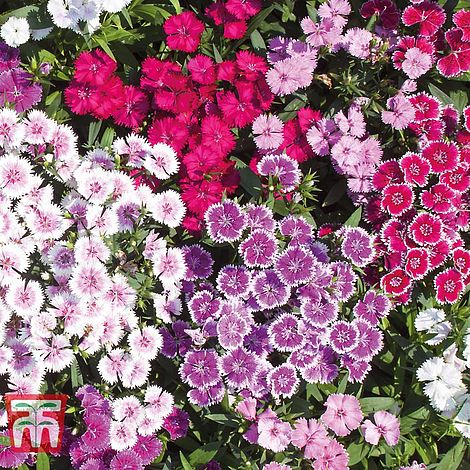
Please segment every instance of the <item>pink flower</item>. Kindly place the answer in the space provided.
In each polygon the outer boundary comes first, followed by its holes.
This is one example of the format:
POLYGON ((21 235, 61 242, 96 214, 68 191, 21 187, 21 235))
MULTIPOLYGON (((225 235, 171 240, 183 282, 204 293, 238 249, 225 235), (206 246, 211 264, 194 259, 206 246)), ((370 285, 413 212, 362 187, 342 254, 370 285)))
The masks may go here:
POLYGON ((398 442, 400 435, 399 420, 392 414, 386 411, 379 411, 374 414, 375 425, 371 420, 365 420, 361 427, 366 441, 371 444, 376 445, 378 444, 380 437, 384 437, 387 444, 394 447, 398 442))
POLYGON ((404 294, 407 291, 411 284, 411 280, 404 270, 400 268, 396 268, 391 271, 381 278, 381 286, 385 293, 397 296, 404 294))
POLYGON ((434 281, 436 292, 436 298, 439 303, 455 303, 459 298, 463 290, 464 285, 461 273, 455 269, 451 268, 438 274, 434 281))
POLYGON ((427 212, 420 214, 414 219, 409 228, 412 237, 415 242, 421 245, 428 244, 435 244, 441 239, 442 233, 442 221, 437 217, 427 212))
POLYGON ((321 453, 315 461, 313 465, 313 470, 348 470, 349 457, 346 451, 342 445, 334 439, 330 439, 328 445, 324 447, 321 453))
POLYGON ((381 202, 382 208, 388 212, 391 216, 399 216, 403 214, 411 208, 414 200, 414 194, 411 188, 405 184, 390 184, 383 189, 383 196, 381 202))
POLYGON ((287 448, 291 441, 291 436, 292 430, 290 425, 280 420, 276 417, 264 417, 260 416, 257 427, 258 427, 258 444, 266 449, 271 450, 274 452, 281 452, 287 448))
POLYGON ((191 11, 186 11, 176 15, 172 16, 165 21, 164 26, 164 30, 167 35, 167 43, 170 48, 174 50, 179 50, 191 53, 191 52, 195 52, 199 44, 202 33, 204 30, 204 24, 198 20, 195 14, 191 11))
POLYGON ((421 279, 427 274, 430 269, 429 254, 427 250, 420 248, 414 248, 409 250, 406 256, 405 261, 405 272, 410 275, 414 279, 421 279))
POLYGON ((438 60, 437 65, 438 70, 446 77, 451 77, 456 76, 470 69, 470 42, 465 42, 463 39, 464 32, 460 29, 455 28, 448 30, 444 35, 450 49, 450 53, 444 57, 438 60))
POLYGON ((326 430, 321 423, 314 419, 308 420, 304 418, 301 418, 296 421, 292 435, 292 444, 300 449, 304 447, 304 457, 308 459, 313 459, 318 457, 329 443, 329 438, 326 430))
POLYGON ((459 151, 456 144, 440 141, 430 143, 422 150, 422 155, 430 164, 432 172, 441 173, 452 170, 456 167, 459 161, 459 151))
POLYGON ((256 417, 256 408, 257 400, 253 398, 246 398, 237 405, 236 410, 239 413, 246 419, 252 421, 254 421, 256 417))
POLYGON ((415 111, 413 106, 405 96, 399 94, 387 101, 387 106, 390 111, 382 111, 381 117, 383 122, 386 124, 390 124, 394 129, 401 130, 406 128, 413 120, 415 116, 415 111))
POLYGON ((271 115, 261 115, 254 120, 253 125, 253 132, 255 135, 255 143, 259 149, 276 149, 283 143, 283 132, 284 124, 277 116, 271 115))
POLYGON ((363 418, 359 402, 356 397, 351 395, 339 394, 331 394, 325 402, 327 409, 321 418, 323 423, 339 436, 346 436, 352 431, 358 428, 363 418))
POLYGON ((426 185, 428 176, 430 172, 431 167, 428 161, 417 154, 409 152, 404 155, 399 162, 401 170, 403 171, 404 178, 407 183, 415 185, 422 186, 426 185))
POLYGON ((409 78, 413 79, 417 79, 431 69, 433 64, 433 59, 431 55, 425 52, 422 52, 418 47, 412 47, 405 52, 404 59, 402 63, 402 70, 406 73, 409 78))
POLYGON ((402 14, 402 21, 404 25, 409 26, 419 24, 419 35, 428 37, 433 36, 444 23, 446 19, 446 15, 444 9, 435 2, 433 1, 426 0, 421 2, 417 2, 413 5, 407 7, 402 14))

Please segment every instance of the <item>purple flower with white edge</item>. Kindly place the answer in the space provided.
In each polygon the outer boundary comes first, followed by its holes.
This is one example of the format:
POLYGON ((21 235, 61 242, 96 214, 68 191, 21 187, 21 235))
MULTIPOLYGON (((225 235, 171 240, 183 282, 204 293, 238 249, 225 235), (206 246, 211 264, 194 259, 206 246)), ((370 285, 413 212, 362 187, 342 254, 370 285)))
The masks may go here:
POLYGON ((213 319, 218 318, 218 313, 220 305, 220 299, 215 298, 214 294, 206 290, 195 293, 188 303, 188 308, 192 321, 200 325, 204 324, 207 319, 211 318, 213 319))
POLYGON ((237 297, 246 298, 249 294, 251 287, 251 279, 252 279, 250 271, 243 266, 225 265, 220 271, 217 277, 217 289, 227 297, 237 297))
POLYGON ((220 381, 215 384, 206 388, 199 388, 191 389, 188 393, 188 400, 192 403, 202 407, 206 407, 214 405, 219 403, 223 400, 225 393, 225 388, 222 381, 220 381))
POLYGON ((360 267, 363 267, 369 264, 373 259, 375 255, 375 250, 373 246, 373 241, 371 237, 364 229, 357 227, 353 228, 349 228, 345 230, 342 246, 342 252, 344 256, 350 260, 356 265, 360 267))
POLYGON ((272 395, 277 398, 283 396, 281 397, 289 398, 293 396, 296 391, 299 384, 299 379, 295 367, 289 364, 283 364, 271 370, 268 374, 267 379, 272 395))
POLYGON ((365 294, 363 299, 358 301, 353 310, 354 315, 358 318, 366 321, 373 326, 378 325, 381 318, 387 316, 392 307, 392 304, 389 298, 382 294, 379 294, 374 291, 369 291, 365 294))
POLYGON ((345 301, 349 299, 353 294, 355 290, 355 284, 357 279, 357 275, 354 272, 350 264, 345 262, 339 261, 331 264, 333 270, 333 274, 336 278, 333 286, 334 290, 334 296, 340 301, 345 301))
POLYGON ((314 358, 317 354, 317 349, 309 345, 304 345, 304 347, 292 352, 288 358, 287 362, 295 367, 300 370, 305 368, 309 366, 312 362, 314 358))
POLYGON ((381 331, 375 328, 365 321, 363 320, 357 319, 352 322, 357 328, 359 332, 358 343, 354 349, 350 350, 348 354, 352 357, 358 360, 370 360, 382 349, 383 343, 382 335, 381 331))
POLYGON ((339 305, 326 291, 325 294, 320 296, 316 299, 306 298, 302 299, 300 307, 300 311, 304 318, 311 324, 315 326, 324 326, 336 320, 339 314, 339 305))
POLYGON ((304 243, 310 240, 312 236, 312 227, 307 221, 304 217, 290 215, 284 218, 279 224, 279 229, 282 235, 298 241, 304 243))
POLYGON ((268 329, 266 325, 256 325, 251 331, 249 335, 245 336, 243 346, 247 351, 254 352, 257 356, 261 358, 265 358, 269 353, 273 351, 273 347, 270 343, 268 333, 268 329))
POLYGON ((297 318, 293 314, 283 313, 276 320, 272 322, 268 329, 269 338, 272 345, 279 351, 286 352, 294 351, 301 348, 304 344, 304 336, 299 331, 299 327, 297 318))
POLYGON ((246 223, 248 228, 255 229, 263 229, 274 233, 276 226, 276 222, 274 218, 272 210, 266 206, 257 205, 250 203, 245 206, 246 218, 246 223))
POLYGON ((239 251, 243 258, 247 267, 268 267, 272 265, 277 249, 277 241, 275 235, 265 230, 256 229, 239 246, 239 251))
POLYGON ((255 275, 253 279, 252 289, 256 300, 261 308, 270 309, 284 305, 289 300, 291 293, 290 287, 288 287, 283 283, 278 275, 274 270, 269 269, 267 270, 261 271, 255 275))
POLYGON ((226 349, 235 349, 243 344, 244 337, 251 331, 251 327, 245 319, 236 314, 228 314, 221 317, 217 324, 217 329, 218 339, 221 346, 226 349))
POLYGON ((336 360, 336 355, 332 349, 328 347, 321 347, 318 351, 312 358, 312 360, 308 366, 301 369, 300 371, 303 379, 310 383, 330 383, 339 375, 339 369, 335 362, 336 360))
POLYGON ((186 280, 205 279, 212 274, 212 267, 214 262, 210 253, 199 245, 193 245, 189 246, 183 247, 187 269, 186 280))
POLYGON ((302 283, 308 282, 311 278, 313 273, 314 267, 317 262, 313 255, 305 248, 298 246, 289 247, 277 257, 274 266, 275 271, 283 282, 287 285, 292 286, 296 286, 302 283))
POLYGON ((217 242, 232 242, 238 240, 241 236, 246 226, 246 216, 242 211, 239 204, 231 200, 225 200, 225 201, 211 205, 207 210, 205 214, 205 220, 210 237, 217 242))
POLYGON ((180 374, 183 381, 195 388, 206 388, 216 383, 221 379, 218 370, 218 354, 213 350, 191 350, 186 355, 183 363, 180 368, 180 374))
POLYGON ((301 176, 301 172, 298 163, 285 154, 280 155, 267 155, 262 158, 260 162, 258 162, 257 167, 259 174, 267 177, 269 176, 277 178, 285 191, 292 191, 297 187, 300 182, 301 176))
POLYGON ((265 115, 265 114, 257 117, 253 122, 252 129, 255 136, 254 139, 257 147, 264 150, 269 149, 276 149, 283 143, 283 132, 284 124, 276 115, 265 115))
POLYGON ((332 324, 329 331, 329 343, 335 352, 340 354, 348 352, 352 350, 358 345, 359 337, 359 331, 357 325, 340 320, 332 324))
POLYGON ((241 348, 237 348, 222 356, 220 360, 220 366, 222 370, 222 374, 226 377, 227 385, 236 389, 241 389, 249 387, 258 368, 258 359, 256 355, 241 348))
POLYGON ((371 368, 370 360, 358 360, 352 357, 347 354, 341 356, 341 367, 345 368, 348 372, 348 381, 352 383, 362 383, 367 375, 371 368))

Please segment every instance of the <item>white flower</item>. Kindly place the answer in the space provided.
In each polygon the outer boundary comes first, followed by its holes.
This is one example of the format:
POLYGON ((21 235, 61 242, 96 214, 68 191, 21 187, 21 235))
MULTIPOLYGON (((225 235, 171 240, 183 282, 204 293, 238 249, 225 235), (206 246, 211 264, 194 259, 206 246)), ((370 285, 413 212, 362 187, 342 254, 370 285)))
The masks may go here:
POLYGON ((462 374, 455 365, 447 363, 440 357, 434 357, 426 361, 417 371, 417 377, 420 382, 428 382, 424 387, 424 393, 431 401, 433 407, 441 411, 450 410, 455 408, 456 402, 455 397, 465 389, 462 379, 462 374))
POLYGON ((172 228, 178 227, 181 223, 186 212, 186 208, 179 194, 173 190, 168 190, 164 192, 156 194, 147 204, 152 216, 157 222, 162 223, 172 228))
POLYGON ((13 16, 8 19, 3 25, 0 30, 0 35, 7 44, 12 47, 17 47, 22 44, 26 43, 30 37, 30 31, 29 24, 26 18, 18 18, 13 16))
POLYGON ((465 335, 464 340, 465 348, 463 352, 463 355, 466 361, 467 367, 470 368, 470 328, 468 328, 465 335))
POLYGON ((442 309, 430 308, 423 311, 418 314, 415 320, 415 327, 417 331, 424 331, 430 334, 435 334, 434 337, 426 341, 426 344, 432 345, 436 345, 442 342, 447 337, 450 332, 452 327, 449 321, 445 321, 445 313, 442 309))
POLYGON ((103 0, 102 3, 102 9, 105 11, 112 13, 116 13, 120 11, 129 4, 131 0, 113 0, 111 1, 107 0, 103 0))
POLYGON ((183 251, 179 248, 169 248, 165 251, 156 252, 153 258, 154 273, 160 280, 165 287, 174 284, 183 279, 187 271, 185 259, 183 251))
POLYGON ((143 165, 147 170, 157 178, 161 180, 167 179, 170 175, 174 174, 178 171, 179 165, 176 153, 173 148, 166 144, 162 143, 158 143, 152 146, 150 151, 146 156, 144 160, 143 165))
POLYGON ((465 370, 466 366, 465 361, 457 357, 457 351, 458 353, 457 347, 455 343, 452 343, 443 353, 443 358, 445 362, 445 363, 450 364, 456 367, 461 372, 465 370))
POLYGON ((459 410, 457 414, 454 419, 454 425, 457 430, 465 437, 470 438, 470 395, 464 395, 465 401, 459 410))

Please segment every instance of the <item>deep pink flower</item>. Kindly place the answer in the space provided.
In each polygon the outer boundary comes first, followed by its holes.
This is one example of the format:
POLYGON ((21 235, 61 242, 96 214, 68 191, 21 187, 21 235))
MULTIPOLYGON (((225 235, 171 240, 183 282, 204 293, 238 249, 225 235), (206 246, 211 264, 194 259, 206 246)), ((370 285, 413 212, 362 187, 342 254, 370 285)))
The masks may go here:
POLYGON ((426 275, 430 268, 429 255, 428 251, 424 249, 420 248, 414 248, 410 249, 406 255, 404 268, 406 273, 414 279, 420 279, 426 275))
POLYGON ((435 98, 423 92, 410 97, 410 101, 413 105, 415 109, 415 120, 435 119, 439 118, 441 114, 441 105, 439 101, 435 98))
POLYGON ((459 161, 459 151, 457 147, 454 143, 439 141, 430 143, 422 150, 422 156, 430 163, 432 172, 441 173, 453 170, 457 165, 459 161))
POLYGON ((360 13, 363 18, 367 19, 371 17, 375 14, 377 15, 381 25, 386 29, 394 29, 398 26, 400 19, 400 14, 395 3, 391 0, 368 0, 361 5, 360 13))
POLYGON ((427 178, 430 172, 431 168, 430 163, 419 155, 415 153, 408 152, 403 156, 399 162, 401 170, 403 171, 404 178, 406 182, 413 185, 424 186, 427 184, 427 178))
POLYGON ((446 213, 450 211, 453 206, 453 201, 455 198, 455 192, 450 188, 446 185, 442 183, 437 183, 421 194, 421 202, 423 206, 430 211, 433 211, 437 213, 446 213))
POLYGON ((441 239, 442 233, 442 221, 437 217, 428 213, 421 213, 414 219, 409 228, 411 235, 415 242, 421 245, 426 244, 435 244, 441 239))
POLYGON ((407 26, 411 26, 417 24, 419 25, 419 34, 423 36, 433 36, 444 23, 446 19, 446 15, 444 9, 435 2, 427 0, 407 7, 402 14, 402 22, 407 26))
POLYGON ((385 293, 391 295, 398 296, 403 294, 407 291, 411 284, 411 279, 402 268, 397 268, 391 271, 381 278, 381 286, 385 293))
POLYGON ((406 184, 390 184, 383 189, 383 195, 381 203, 383 209, 393 216, 399 216, 403 214, 411 208, 414 200, 414 194, 412 188, 406 184))
POLYGON ((436 292, 436 299, 441 303, 455 303, 459 298, 463 290, 464 285, 461 273, 455 269, 451 268, 438 274, 434 281, 436 292))
POLYGON ((463 41, 470 41, 470 10, 461 9, 453 15, 453 21, 456 26, 461 29, 463 33, 462 38, 463 41))
POLYGON ((465 42, 463 39, 464 32, 460 29, 455 28, 448 30, 444 35, 450 49, 449 54, 439 59, 437 63, 437 67, 441 74, 447 77, 452 77, 464 72, 470 70, 470 42, 465 42))
POLYGON ((465 276, 470 274, 470 252, 462 248, 456 248, 453 252, 453 259, 455 268, 465 276))
POLYGON ((321 418, 324 424, 339 436, 346 436, 352 431, 358 428, 362 421, 363 416, 358 399, 352 395, 340 394, 331 394, 328 398, 325 403, 327 409, 321 418))
POLYGON ((185 11, 177 15, 172 16, 165 21, 164 26, 164 30, 167 35, 167 43, 170 48, 174 50, 179 50, 190 53, 196 51, 200 41, 201 36, 204 30, 204 25, 196 16, 192 11, 185 11))
POLYGON ((89 84, 95 86, 101 86, 105 85, 107 81, 114 73, 117 67, 117 63, 103 51, 99 47, 89 52, 87 51, 80 53, 80 54, 75 61, 75 67, 74 78, 79 82, 89 84))
POLYGON ((123 102, 121 106, 114 110, 113 115, 116 123, 131 128, 135 128, 141 125, 142 122, 147 115, 149 107, 147 96, 137 88, 131 85, 124 87, 124 91, 123 102))

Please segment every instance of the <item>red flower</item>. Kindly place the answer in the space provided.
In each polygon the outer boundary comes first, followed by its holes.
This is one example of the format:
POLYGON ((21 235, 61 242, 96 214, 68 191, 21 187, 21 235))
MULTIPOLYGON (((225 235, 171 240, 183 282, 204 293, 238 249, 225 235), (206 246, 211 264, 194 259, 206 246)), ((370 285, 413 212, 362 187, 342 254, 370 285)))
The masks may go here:
POLYGON ((147 115, 149 107, 148 101, 146 95, 136 87, 132 86, 124 86, 124 97, 123 104, 113 112, 113 116, 117 124, 131 128, 135 128, 139 126, 147 115))
POLYGON ((202 180, 206 174, 209 174, 216 171, 221 162, 220 156, 213 152, 211 152, 209 147, 199 146, 192 151, 184 155, 183 158, 184 165, 188 175, 191 180, 202 180))
POLYGON ((217 80, 224 80, 229 82, 233 82, 237 76, 239 72, 238 67, 235 61, 223 61, 217 65, 217 80))
POLYGON ((166 60, 162 61, 156 58, 148 57, 142 62, 142 76, 140 82, 142 89, 153 92, 158 90, 166 84, 169 80, 170 75, 181 73, 181 71, 178 65, 166 60))
POLYGON ((214 63, 210 57, 200 54, 195 57, 189 60, 187 66, 188 70, 191 74, 191 78, 196 82, 202 84, 211 84, 215 82, 216 76, 215 68, 214 63))
POLYGON ((409 6, 405 9, 402 15, 402 21, 404 25, 409 26, 419 24, 419 34, 422 36, 433 36, 444 23, 446 19, 446 15, 444 9, 434 2, 426 0, 420 3, 409 6))
POLYGON ((461 39, 464 41, 470 41, 470 11, 462 9, 453 15, 453 21, 456 26, 461 29, 463 34, 461 39))
POLYGON ((441 113, 441 109, 440 102, 435 98, 424 93, 420 93, 409 98, 409 100, 415 109, 415 120, 436 119, 440 117, 441 113))
POLYGON ((409 275, 414 279, 421 279, 426 275, 429 270, 429 256, 428 252, 424 249, 420 248, 413 248, 407 253, 405 261, 405 272, 409 275))
POLYGON ((451 268, 437 275, 434 281, 436 292, 436 298, 439 303, 453 303, 458 300, 464 286, 461 274, 455 269, 451 268))
POLYGON ((74 78, 80 82, 98 86, 104 85, 115 71, 117 67, 117 63, 103 51, 99 49, 95 49, 90 52, 81 52, 75 62, 75 67, 74 78))
POLYGON ((88 114, 98 107, 100 103, 97 89, 90 85, 80 83, 73 79, 65 90, 65 102, 75 114, 83 115, 88 114))
POLYGON ((374 14, 377 15, 382 26, 386 29, 396 29, 400 20, 400 14, 395 4, 392 0, 370 0, 365 2, 364 2, 360 10, 361 16, 366 19, 371 18, 374 14))
POLYGON ((431 168, 429 162, 421 157, 417 154, 409 152, 402 157, 399 163, 404 175, 404 181, 411 184, 415 184, 419 186, 423 186, 427 184, 427 177, 429 174, 431 168))
POLYGON ((313 151, 306 138, 306 134, 302 129, 298 118, 295 118, 285 123, 283 131, 283 136, 284 138, 279 150, 284 150, 289 157, 299 162, 303 162, 314 156, 313 151))
POLYGON ((237 18, 241 20, 247 20, 258 13, 262 7, 262 0, 228 0, 226 3, 226 10, 237 18))
POLYGON ((192 11, 185 11, 185 12, 172 16, 165 21, 164 26, 164 32, 168 35, 167 40, 168 47, 174 50, 179 50, 190 53, 196 51, 200 42, 201 35, 204 30, 204 25, 196 16, 192 11))
POLYGON ((453 252, 453 260, 455 268, 465 276, 470 274, 470 252, 462 248, 456 248, 453 252))
POLYGON ((247 29, 247 25, 245 21, 229 21, 224 24, 223 36, 228 39, 242 39, 245 34, 247 29))
POLYGON ((239 70, 240 76, 244 78, 249 81, 256 81, 263 78, 268 69, 267 63, 263 58, 256 55, 249 51, 240 51, 236 53, 236 62, 239 70))
POLYGON ((411 284, 411 279, 402 268, 397 268, 383 276, 381 280, 381 286, 385 293, 397 296, 404 294, 407 291, 411 284))
POLYGON ((406 230, 406 226, 400 221, 396 220, 391 220, 383 226, 381 237, 383 241, 391 251, 400 252, 407 251, 408 247, 407 242, 406 230))
POLYGON ((437 67, 441 74, 447 77, 452 77, 464 72, 470 70, 470 43, 463 41, 463 30, 455 28, 448 30, 444 35, 450 49, 450 53, 444 57, 438 60, 437 67))
POLYGON ((122 106, 124 98, 124 85, 120 78, 116 76, 112 76, 107 80, 106 85, 98 88, 99 104, 93 111, 93 115, 99 119, 108 119, 118 107, 122 106))
POLYGON ((446 171, 453 170, 457 166, 459 159, 459 152, 456 144, 439 141, 437 142, 432 142, 425 147, 422 152, 422 156, 427 160, 428 160, 431 166, 431 170, 436 173, 442 173, 446 171))
POLYGON ((454 191, 444 184, 439 183, 432 186, 429 190, 425 191, 421 194, 421 201, 423 206, 427 209, 431 211, 435 211, 437 213, 446 213, 450 211, 452 207, 452 202, 455 196, 454 191))
POLYGON ((395 183, 403 183, 403 174, 401 170, 398 162, 394 160, 390 160, 381 164, 374 175, 372 181, 374 188, 380 191, 388 185, 395 183))
POLYGON ((400 216, 410 209, 413 203, 414 198, 414 194, 411 188, 406 184, 392 184, 387 186, 383 190, 383 195, 381 203, 383 209, 393 216, 400 216))
POLYGON ((470 187, 470 179, 469 168, 467 164, 460 163, 457 167, 450 171, 447 171, 441 174, 439 180, 454 190, 460 192, 465 193, 470 187))
POLYGON ((410 225, 410 232, 412 237, 415 242, 421 245, 426 244, 434 244, 440 241, 442 234, 442 224, 439 218, 428 213, 420 213, 410 225))

